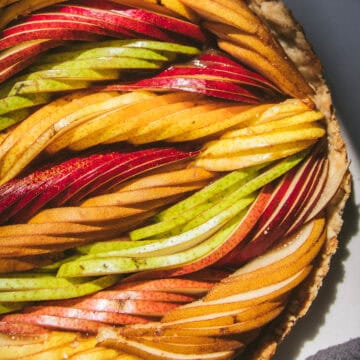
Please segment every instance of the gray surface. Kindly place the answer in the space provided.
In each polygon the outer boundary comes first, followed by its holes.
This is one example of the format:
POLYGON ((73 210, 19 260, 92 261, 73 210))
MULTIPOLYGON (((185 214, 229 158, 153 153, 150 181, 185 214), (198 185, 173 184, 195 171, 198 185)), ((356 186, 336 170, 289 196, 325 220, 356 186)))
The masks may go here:
MULTIPOLYGON (((307 316, 299 322, 289 336, 280 347, 274 360, 302 360, 322 349, 347 341, 360 335, 360 282, 359 278, 360 270, 360 245, 359 222, 360 182, 360 42, 360 0, 284 0, 292 10, 295 16, 303 26, 308 38, 323 63, 326 77, 331 89, 334 101, 347 143, 349 148, 350 158, 352 162, 351 169, 354 179, 354 191, 352 197, 348 203, 345 215, 345 225, 340 238, 340 247, 332 262, 331 270, 317 298, 313 304, 307 316)), ((332 356, 327 359, 332 360, 332 356)))

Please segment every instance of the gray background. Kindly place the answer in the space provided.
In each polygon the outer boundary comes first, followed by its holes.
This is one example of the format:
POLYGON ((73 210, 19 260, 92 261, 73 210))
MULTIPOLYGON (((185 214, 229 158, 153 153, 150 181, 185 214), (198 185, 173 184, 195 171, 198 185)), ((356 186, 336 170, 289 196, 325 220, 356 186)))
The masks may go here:
POLYGON ((360 335, 360 240, 359 229, 360 177, 360 42, 360 0, 284 0, 292 10, 295 16, 303 26, 308 38, 323 63, 326 78, 330 86, 344 135, 348 144, 353 180, 354 192, 347 206, 345 214, 345 225, 340 237, 341 241, 339 249, 333 260, 330 272, 317 298, 306 317, 299 322, 293 331, 280 347, 274 360, 303 360, 308 356, 323 348, 340 343, 360 335))

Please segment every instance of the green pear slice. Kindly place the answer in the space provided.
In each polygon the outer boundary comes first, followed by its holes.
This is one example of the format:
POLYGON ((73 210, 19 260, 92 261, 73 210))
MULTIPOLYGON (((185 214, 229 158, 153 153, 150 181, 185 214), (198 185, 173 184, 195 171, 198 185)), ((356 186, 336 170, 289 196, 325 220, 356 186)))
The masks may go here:
MULTIPOLYGON (((168 210, 174 209, 175 210, 171 216, 167 217, 162 221, 156 223, 133 231, 129 233, 131 240, 140 240, 157 235, 164 234, 170 231, 174 234, 178 230, 180 230, 180 226, 185 224, 192 219, 212 207, 219 201, 229 195, 248 180, 256 174, 245 170, 243 171, 237 171, 229 174, 191 196, 168 210)), ((157 218, 163 220, 162 214, 164 214, 167 210, 159 215, 157 218)))
POLYGON ((142 258, 122 257, 116 257, 93 259, 81 261, 81 258, 73 262, 67 263, 61 266, 58 272, 58 276, 63 277, 78 277, 108 274, 120 274, 129 273, 137 271, 141 271, 177 267, 194 261, 205 256, 220 246, 236 228, 240 220, 247 212, 244 211, 229 222, 220 230, 208 239, 204 241, 200 244, 187 250, 175 254, 142 258))
POLYGON ((256 168, 249 168, 244 170, 234 171, 224 176, 215 182, 204 188, 193 195, 184 200, 179 202, 173 206, 159 213, 156 217, 156 219, 164 221, 165 220, 169 220, 175 218, 179 216, 184 216, 189 209, 201 204, 207 201, 211 198, 222 193, 233 186, 240 182, 245 181, 248 177, 256 174, 256 168))
POLYGON ((0 115, 6 114, 18 110, 28 108, 42 104, 46 103, 50 100, 50 96, 47 94, 33 94, 35 95, 21 96, 11 96, 0 99, 0 115))
MULTIPOLYGON (((76 50, 86 50, 96 48, 107 47, 109 48, 120 47, 139 48, 152 50, 159 51, 171 52, 186 55, 192 56, 200 54, 200 50, 195 47, 160 41, 156 41, 143 39, 135 39, 133 40, 111 40, 99 42, 84 43, 80 44, 76 44, 76 50)), ((70 49, 70 46, 66 47, 70 49)))
POLYGON ((53 69, 118 69, 157 69, 161 68, 162 64, 161 62, 144 60, 142 59, 122 57, 99 57, 97 58, 83 59, 77 60, 60 62, 51 64, 39 65, 33 66, 28 70, 32 72, 53 69))
POLYGON ((20 310, 28 304, 26 303, 19 303, 7 302, 5 303, 0 303, 0 314, 4 314, 9 313, 20 310))
POLYGON ((31 301, 54 300, 73 298, 90 294, 104 289, 116 283, 119 278, 113 275, 98 278, 92 281, 64 287, 56 288, 47 288, 28 290, 4 291, 0 293, 0 302, 18 302, 31 301))
POLYGON ((147 60, 162 61, 166 61, 170 60, 170 56, 166 56, 158 52, 151 50, 143 48, 117 47, 101 47, 99 48, 91 48, 82 50, 78 50, 61 52, 47 54, 42 56, 37 62, 37 64, 47 64, 67 61, 97 58, 104 57, 125 57, 143 59, 147 60))
POLYGON ((20 81, 16 83, 10 91, 9 96, 16 96, 22 94, 45 93, 68 91, 88 88, 91 84, 86 81, 65 81, 50 79, 37 79, 35 80, 30 80, 20 81))
POLYGON ((31 113, 32 112, 28 109, 21 109, 4 115, 0 115, 0 131, 5 129, 9 127, 26 119, 31 113))
POLYGON ((71 286, 80 282, 76 281, 74 282, 66 279, 61 278, 57 278, 54 276, 48 275, 50 276, 44 276, 32 278, 28 277, 0 277, 0 291, 24 290, 37 289, 44 289, 57 288, 71 286))
POLYGON ((27 80, 44 79, 51 79, 74 80, 97 81, 117 80, 120 76, 120 72, 116 70, 109 69, 109 70, 81 69, 51 69, 32 73, 27 76, 27 80))
POLYGON ((112 240, 108 241, 103 241, 91 244, 89 244, 77 247, 77 251, 83 254, 94 254, 108 252, 124 250, 136 248, 145 245, 151 244, 157 241, 155 240, 151 240, 138 242, 123 240, 112 240))
POLYGON ((197 245, 208 238, 221 228, 226 223, 229 221, 248 206, 256 199, 256 195, 254 195, 239 201, 231 207, 196 227, 192 229, 175 236, 170 237, 166 239, 160 240, 153 243, 120 251, 114 251, 106 253, 102 253, 86 256, 80 259, 87 259, 105 257, 127 257, 142 258, 150 256, 160 256, 172 254, 186 250, 197 245))

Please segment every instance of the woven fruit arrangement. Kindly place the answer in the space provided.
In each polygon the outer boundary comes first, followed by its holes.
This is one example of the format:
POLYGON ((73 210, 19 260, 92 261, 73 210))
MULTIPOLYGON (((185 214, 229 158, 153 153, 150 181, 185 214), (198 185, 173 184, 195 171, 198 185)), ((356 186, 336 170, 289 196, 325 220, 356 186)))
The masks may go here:
POLYGON ((298 25, 281 1, 255 0, 69 0, 0 0, 0 358, 29 360, 186 359, 270 359, 297 319, 304 315, 317 294, 337 246, 343 208, 350 191, 347 155, 319 62, 298 25))

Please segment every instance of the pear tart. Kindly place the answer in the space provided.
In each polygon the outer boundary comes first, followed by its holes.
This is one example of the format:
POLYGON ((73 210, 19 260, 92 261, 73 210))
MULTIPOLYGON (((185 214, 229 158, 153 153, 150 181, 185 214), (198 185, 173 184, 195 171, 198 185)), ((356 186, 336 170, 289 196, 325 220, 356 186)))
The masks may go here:
POLYGON ((337 236, 342 224, 342 212, 351 189, 347 155, 320 64, 296 21, 280 0, 69 0, 0 0, 0 359, 47 359, 96 360, 119 359, 270 359, 298 319, 305 315, 323 282, 338 244, 337 236))

